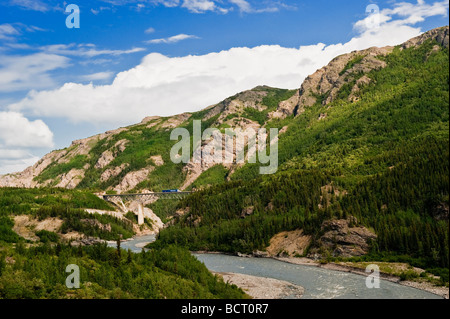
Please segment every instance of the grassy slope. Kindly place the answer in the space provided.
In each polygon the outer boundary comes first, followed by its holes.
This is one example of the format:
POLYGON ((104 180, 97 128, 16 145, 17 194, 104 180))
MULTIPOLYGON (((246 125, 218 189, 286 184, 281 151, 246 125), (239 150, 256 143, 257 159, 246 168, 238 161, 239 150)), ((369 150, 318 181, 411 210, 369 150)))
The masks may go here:
POLYGON ((448 72, 449 66, 447 49, 428 55, 435 43, 428 42, 420 47, 395 51, 384 59, 388 65, 385 69, 367 74, 373 82, 360 90, 360 102, 352 103, 347 101, 347 92, 327 107, 317 103, 298 118, 273 121, 269 126, 290 123, 289 129, 280 141, 280 172, 272 177, 258 178, 256 165, 246 165, 231 177, 236 182, 214 187, 188 199, 182 205, 191 207, 191 214, 182 218, 176 226, 160 233, 160 243, 178 243, 192 248, 231 251, 249 251, 264 248, 272 235, 281 230, 303 228, 317 236, 323 219, 351 214, 356 215, 364 225, 375 228, 380 236, 378 245, 374 245, 373 255, 382 258, 381 254, 406 255, 412 261, 424 267, 448 267, 448 220, 438 222, 429 216, 437 202, 448 202, 449 83, 448 72), (337 188, 352 194, 344 199, 335 198, 332 206, 322 210, 317 208, 321 186, 332 183, 337 188), (255 206, 255 213, 250 218, 241 219, 242 207, 255 206), (392 192, 383 192, 378 185, 387 185, 392 192), (317 120, 320 113, 327 113, 327 118, 321 121, 317 120), (267 210, 269 201, 276 206, 271 212, 267 210), (389 208, 388 213, 381 209, 386 203, 389 208), (302 190, 305 185, 310 185, 309 190, 302 190), (414 186, 408 181, 418 181, 414 186))

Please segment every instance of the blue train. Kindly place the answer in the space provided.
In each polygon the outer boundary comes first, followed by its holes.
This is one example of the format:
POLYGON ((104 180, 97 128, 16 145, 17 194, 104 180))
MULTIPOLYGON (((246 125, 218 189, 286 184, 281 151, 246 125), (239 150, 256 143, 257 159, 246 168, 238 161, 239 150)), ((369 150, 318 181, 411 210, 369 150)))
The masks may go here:
POLYGON ((162 193, 177 193, 180 191, 177 189, 174 189, 170 190, 163 190, 162 193))

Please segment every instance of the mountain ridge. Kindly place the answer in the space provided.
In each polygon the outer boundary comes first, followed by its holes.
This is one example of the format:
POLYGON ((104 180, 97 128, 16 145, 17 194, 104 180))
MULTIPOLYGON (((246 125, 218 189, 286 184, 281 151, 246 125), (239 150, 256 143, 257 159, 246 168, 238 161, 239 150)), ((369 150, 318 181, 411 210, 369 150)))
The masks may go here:
MULTIPOLYGON (((135 189, 146 190, 165 186, 162 174, 168 172, 181 174, 176 182, 166 185, 186 189, 212 166, 203 164, 197 165, 190 163, 182 167, 169 164, 167 153, 169 143, 168 132, 175 127, 188 127, 194 118, 202 120, 211 126, 223 129, 227 127, 258 128, 271 125, 272 121, 283 124, 281 133, 289 128, 291 123, 283 123, 287 118, 298 117, 320 100, 325 107, 338 98, 341 91, 345 89, 349 91, 348 101, 353 103, 358 101, 360 88, 370 84, 372 80, 367 75, 370 71, 383 69, 386 65, 382 58, 392 53, 394 47, 372 48, 356 51, 336 57, 325 66, 306 78, 298 90, 288 90, 259 86, 251 90, 241 92, 199 112, 185 113, 169 117, 146 117, 139 123, 92 136, 84 139, 73 141, 70 147, 48 153, 35 164, 20 172, 0 176, 0 187, 23 187, 27 188, 48 186, 72 189, 78 187, 88 188, 93 185, 89 180, 95 181, 95 188, 123 192, 135 189), (145 145, 148 153, 145 159, 134 165, 131 161, 133 152, 144 152, 137 145, 145 145), (159 139, 158 152, 152 152, 150 138, 159 139), (153 174, 158 174, 157 178, 162 180, 155 184, 150 181, 153 174), (123 154, 127 154, 128 159, 118 160, 123 154), (117 179, 111 184, 110 179, 117 179), (163 169, 169 165, 171 169, 163 169)), ((449 31, 447 26, 428 31, 417 37, 409 40, 399 46, 402 49, 419 46, 429 39, 448 49, 449 43, 449 31)), ((231 174, 240 166, 236 165, 228 168, 231 174)), ((319 121, 327 118, 327 113, 320 113, 319 121)))

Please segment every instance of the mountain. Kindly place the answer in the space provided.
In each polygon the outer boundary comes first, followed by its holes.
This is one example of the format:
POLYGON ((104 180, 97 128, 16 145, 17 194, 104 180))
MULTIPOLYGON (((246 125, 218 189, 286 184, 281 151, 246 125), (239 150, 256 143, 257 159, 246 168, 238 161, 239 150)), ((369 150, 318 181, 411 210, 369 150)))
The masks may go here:
POLYGON ((449 26, 429 31, 396 47, 372 48, 339 56, 307 78, 297 91, 261 86, 235 95, 198 112, 166 117, 147 117, 140 123, 73 142, 69 148, 52 152, 22 172, 0 176, 0 186, 32 188, 44 186, 116 193, 164 190, 174 188, 199 190, 180 202, 155 202, 148 205, 169 227, 162 230, 154 247, 164 247, 173 244, 195 250, 202 250, 298 256, 336 260, 352 257, 361 262, 380 261, 402 261, 426 269, 448 282, 449 250, 448 244, 449 182, 449 26), (214 127, 222 131, 229 127, 280 129, 278 163, 278 171, 271 175, 259 175, 260 164, 212 164, 208 161, 174 164, 170 158, 170 150, 176 142, 169 139, 174 128, 186 128, 192 136, 193 122, 202 119, 202 128, 214 127))
MULTIPOLYGON (((293 118, 301 115, 320 99, 322 105, 328 105, 345 94, 348 101, 355 103, 360 99, 360 88, 371 84, 372 80, 367 74, 386 67, 385 57, 392 53, 394 47, 384 47, 357 51, 337 57, 326 66, 307 78, 299 90, 286 90, 261 86, 249 91, 242 92, 200 112, 183 114, 167 118, 153 117, 145 118, 141 123, 111 131, 88 138, 74 141, 70 147, 49 153, 34 165, 19 173, 0 176, 0 186, 31 187, 47 186, 69 188, 88 188, 118 192, 139 191, 146 189, 157 191, 163 188, 189 188, 210 166, 204 163, 200 164, 176 165, 171 163, 169 155, 170 149, 174 143, 169 140, 170 130, 177 127, 192 127, 192 120, 201 119, 207 125, 220 128, 229 127, 274 127, 277 123, 283 134, 292 124, 293 118)), ((428 32, 401 45, 401 49, 420 45, 427 40, 432 40, 444 48, 448 48, 448 27, 442 27, 428 32)), ((228 166, 226 175, 229 179, 238 166, 228 166)), ((325 112, 319 115, 320 121, 329 115, 325 112)))
POLYGON ((449 76, 448 27, 443 27, 426 33, 399 46, 380 49, 373 48, 338 57, 328 65, 306 79, 299 91, 279 105, 274 114, 269 112, 265 127, 285 127, 279 141, 279 169, 275 175, 259 176, 257 164, 249 164, 236 168, 231 175, 212 167, 194 182, 215 185, 195 193, 177 206, 178 213, 172 221, 172 226, 161 231, 156 245, 179 244, 194 250, 201 250, 251 253, 262 251, 277 255, 304 256, 329 260, 354 257, 356 261, 406 261, 413 265, 427 269, 443 269, 436 272, 448 281, 449 149, 449 76), (229 182, 218 182, 225 177, 229 182))

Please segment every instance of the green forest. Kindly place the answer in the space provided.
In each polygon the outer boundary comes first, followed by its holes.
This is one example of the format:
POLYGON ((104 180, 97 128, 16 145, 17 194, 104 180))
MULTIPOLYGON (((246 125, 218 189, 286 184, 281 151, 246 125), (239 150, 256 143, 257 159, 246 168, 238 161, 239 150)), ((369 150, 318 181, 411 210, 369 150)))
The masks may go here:
MULTIPOLYGON (((124 218, 87 212, 88 208, 114 212, 114 207, 95 195, 99 191, 114 193, 113 189, 128 173, 152 166, 148 178, 129 191, 176 189, 185 183, 187 173, 182 164, 174 164, 170 159, 170 149, 175 142, 170 140, 170 128, 160 126, 167 118, 154 119, 130 127, 109 138, 94 141, 88 155, 76 155, 70 161, 52 162, 34 181, 49 184, 44 189, 0 188, 0 298, 206 298, 234 299, 248 297, 242 290, 211 274, 204 265, 191 255, 190 251, 217 251, 235 254, 267 250, 272 237, 280 232, 300 230, 311 237, 311 244, 301 257, 307 257, 312 248, 320 251, 322 262, 343 261, 400 262, 424 269, 429 273, 440 277, 440 285, 449 285, 449 50, 429 39, 421 45, 405 49, 397 47, 388 55, 375 57, 386 63, 386 67, 363 74, 352 74, 331 103, 324 105, 331 92, 316 96, 317 102, 300 114, 271 119, 269 115, 281 102, 293 96, 296 91, 261 87, 254 89, 267 92, 260 109, 244 108, 241 114, 230 114, 229 118, 244 117, 269 128, 288 128, 279 139, 279 169, 275 175, 259 175, 259 164, 248 164, 230 169, 218 164, 203 172, 186 190, 197 190, 180 201, 157 201, 148 205, 169 226, 161 230, 156 241, 138 254, 101 244, 78 246, 62 238, 68 233, 77 232, 87 237, 112 241, 134 237, 135 215, 129 212, 124 218), (363 256, 348 258, 339 257, 322 247, 323 223, 335 219, 345 219, 376 233, 376 239, 370 241, 368 253, 363 256), (24 239, 15 230, 16 219, 24 217, 37 222, 55 218, 62 224, 57 231, 32 230, 36 240, 24 239), (58 176, 88 166, 76 190, 53 188, 58 182, 58 176), (65 285, 67 264, 77 264, 81 271, 81 289, 70 290, 65 285), (108 150, 117 155, 110 163, 100 169, 95 168, 100 156, 108 150), (100 179, 105 170, 122 167, 120 173, 106 180, 100 179), (371 79, 354 93, 352 89, 363 75, 371 79), (164 164, 156 164, 152 156, 160 156, 164 164), (123 151, 116 150, 123 140, 127 143, 123 151), (350 94, 357 94, 357 100, 349 99, 350 94)), ((192 131, 192 121, 202 119, 203 128, 214 126, 220 114, 204 119, 209 109, 193 114, 179 126, 192 131)), ((341 76, 363 61, 364 56, 358 55, 343 68, 341 76)))
MULTIPOLYGON (((444 282, 448 283, 449 251, 448 242, 448 207, 446 216, 440 216, 440 208, 449 203, 449 70, 448 49, 443 48, 431 54, 434 42, 429 41, 419 47, 406 49, 396 48, 392 54, 380 58, 387 62, 387 68, 369 72, 372 83, 361 88, 359 101, 355 103, 347 101, 348 93, 325 107, 320 100, 300 116, 290 120, 289 130, 280 140, 280 170, 275 176, 259 177, 256 165, 246 165, 231 176, 231 183, 221 183, 196 193, 178 205, 178 208, 190 207, 190 213, 178 219, 174 226, 162 231, 154 247, 173 243, 190 249, 247 253, 267 247, 272 236, 282 231, 302 229, 316 240, 321 236, 321 224, 326 219, 356 217, 359 224, 374 230, 378 237, 371 245, 370 253, 364 258, 375 261, 387 260, 407 262, 418 267, 422 267, 442 276, 444 282), (321 205, 322 187, 332 184, 333 190, 328 204, 321 205), (253 215, 242 218, 242 209, 253 206, 253 215), (318 121, 319 113, 328 113, 326 120, 318 121), (335 195, 343 192, 348 195, 342 196, 335 195)), ((276 121, 266 126, 278 125, 276 121)), ((358 63, 359 59, 348 63, 358 63)))
POLYGON ((56 216, 64 221, 60 230, 62 234, 69 231, 77 231, 91 237, 95 237, 107 240, 116 240, 121 236, 126 239, 134 235, 131 224, 106 215, 88 214, 80 207, 111 210, 110 206, 90 192, 47 188, 38 189, 0 188, 0 299, 34 299, 39 298, 62 299, 100 299, 104 298, 119 299, 135 298, 162 299, 224 299, 249 298, 235 286, 224 283, 222 279, 211 274, 187 249, 173 246, 148 251, 137 254, 121 249, 107 247, 106 243, 87 246, 72 246, 70 242, 63 241, 57 233, 44 230, 36 231, 39 241, 35 242, 20 237, 13 229, 15 216, 26 215, 33 219, 42 220, 56 216), (80 267, 81 289, 68 289, 64 281, 69 274, 65 271, 68 264, 74 264, 80 267), (90 218, 112 227, 110 231, 103 230, 95 224, 80 222, 90 218))

